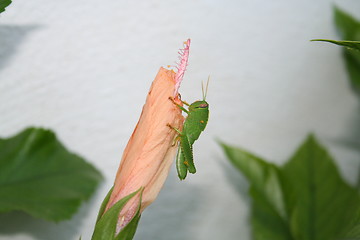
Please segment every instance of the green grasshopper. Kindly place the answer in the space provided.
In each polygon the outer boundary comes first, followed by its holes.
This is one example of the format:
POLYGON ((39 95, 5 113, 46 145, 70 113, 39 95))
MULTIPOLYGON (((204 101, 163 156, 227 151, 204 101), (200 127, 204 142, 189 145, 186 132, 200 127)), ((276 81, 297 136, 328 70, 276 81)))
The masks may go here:
POLYGON ((194 103, 190 104, 184 101, 181 102, 189 108, 187 110, 182 106, 174 102, 174 99, 170 97, 170 101, 171 100, 183 111, 187 114, 183 127, 182 131, 179 130, 169 125, 167 125, 179 133, 175 140, 180 142, 180 147, 179 147, 176 159, 176 165, 178 176, 180 180, 184 180, 186 178, 188 170, 192 174, 196 173, 196 170, 193 159, 193 152, 192 147, 194 143, 199 137, 201 133, 205 128, 207 124, 209 115, 209 105, 206 101, 206 95, 208 84, 207 84, 205 93, 202 85, 203 100, 195 101, 194 103))

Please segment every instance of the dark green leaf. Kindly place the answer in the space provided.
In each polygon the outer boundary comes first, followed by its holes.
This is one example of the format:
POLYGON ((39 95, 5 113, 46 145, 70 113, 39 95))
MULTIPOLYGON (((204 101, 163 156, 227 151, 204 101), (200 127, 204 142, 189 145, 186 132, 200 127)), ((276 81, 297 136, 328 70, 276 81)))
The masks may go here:
POLYGON ((324 148, 318 143, 314 137, 310 136, 287 163, 281 168, 265 161, 243 150, 222 144, 224 150, 229 159, 250 181, 250 193, 253 200, 252 213, 252 223, 254 239, 259 240, 273 239, 302 240, 313 240, 360 239, 360 233, 360 197, 358 191, 346 183, 341 177, 331 157, 324 148))
MULTIPOLYGON (((92 238, 92 240, 115 240, 116 229, 120 212, 127 202, 133 197, 140 191, 142 191, 142 187, 140 189, 133 193, 132 193, 125 197, 121 199, 103 214, 97 222, 95 226, 95 229, 92 238)), ((131 220, 129 224, 135 219, 137 221, 136 226, 139 219, 140 218, 139 213, 140 205, 139 208, 133 219, 131 220)), ((126 236, 126 231, 128 231, 130 236, 134 228, 130 227, 126 230, 125 231, 126 226, 123 230, 125 230, 124 234, 124 236, 126 236)), ((135 231, 134 230, 132 237, 135 233, 135 231)), ((136 227, 135 225, 135 229, 136 231, 136 227)))
POLYGON ((10 5, 12 2, 11 0, 0 0, 0 13, 4 12, 6 7, 10 5))
MULTIPOLYGON (((335 7, 334 10, 335 22, 336 26, 341 38, 348 41, 356 41, 356 42, 360 41, 360 22, 345 12, 340 9, 335 7)), ((351 84, 356 93, 360 96, 360 52, 348 49, 344 49, 344 54, 345 62, 348 72, 351 84)), ((355 47, 352 45, 352 49, 355 47)), ((358 50, 358 43, 357 48, 358 50)))
POLYGON ((102 177, 100 173, 92 166, 76 155, 68 151, 57 139, 54 133, 49 130, 34 128, 29 128, 17 135, 7 139, 0 139, 0 212, 7 212, 17 210, 23 211, 35 217, 41 218, 52 221, 58 221, 68 219, 76 212, 82 201, 88 199, 94 191, 102 177))
POLYGON ((334 7, 334 16, 335 24, 337 28, 337 30, 341 38, 345 40, 360 40, 360 25, 359 21, 358 21, 350 15, 344 11, 336 7, 334 7))
POLYGON ((351 86, 356 93, 360 96, 360 53, 352 51, 351 53, 349 50, 345 50, 343 54, 345 62, 345 64, 347 69, 351 84, 351 86))
POLYGON ((350 226, 349 229, 346 231, 343 232, 346 233, 342 236, 341 240, 359 240, 360 238, 360 211, 358 211, 357 216, 351 224, 348 225, 350 226))
POLYGON ((349 49, 358 50, 359 52, 360 48, 360 41, 340 41, 324 39, 315 39, 311 41, 320 41, 332 43, 340 46, 343 46, 349 49))

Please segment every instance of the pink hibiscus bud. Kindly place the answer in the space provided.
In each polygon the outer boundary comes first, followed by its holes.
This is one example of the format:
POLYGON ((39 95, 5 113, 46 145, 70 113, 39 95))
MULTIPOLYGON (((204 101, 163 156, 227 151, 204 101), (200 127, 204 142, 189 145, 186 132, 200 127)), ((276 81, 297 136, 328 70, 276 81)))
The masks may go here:
MULTIPOLYGON (((178 91, 179 86, 184 74, 188 59, 190 39, 185 44, 184 49, 180 49, 180 61, 177 67, 177 74, 172 70, 161 68, 158 73, 153 82, 149 92, 139 120, 135 129, 123 153, 122 159, 116 177, 112 193, 106 207, 105 212, 121 199, 143 187, 140 213, 155 200, 162 187, 169 172, 170 167, 173 161, 178 147, 174 141, 178 133, 170 128, 169 125, 181 130, 184 120, 181 109, 173 103, 182 104, 178 91)), ((117 227, 117 233, 126 225, 127 225, 134 216, 139 206, 140 194, 136 194, 121 210, 117 227)))

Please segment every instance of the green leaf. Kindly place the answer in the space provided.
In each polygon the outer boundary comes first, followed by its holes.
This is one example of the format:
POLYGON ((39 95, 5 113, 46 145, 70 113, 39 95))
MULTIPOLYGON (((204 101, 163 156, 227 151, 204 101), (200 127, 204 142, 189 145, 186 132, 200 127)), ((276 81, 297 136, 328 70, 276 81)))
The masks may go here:
POLYGON ((349 223, 354 221, 360 208, 360 197, 356 189, 351 187, 342 179, 336 166, 332 158, 324 147, 319 144, 313 135, 308 138, 289 161, 283 168, 283 173, 286 177, 287 194, 287 198, 290 208, 291 221, 292 231, 298 239, 335 239, 342 236, 347 229, 350 228, 349 223))
POLYGON ((334 18, 336 26, 340 36, 344 40, 340 41, 324 39, 315 39, 311 41, 322 41, 331 43, 336 44, 340 46, 345 46, 343 54, 351 85, 354 91, 360 96, 360 33, 360 22, 348 14, 344 11, 334 6, 334 18))
POLYGON ((243 150, 222 144, 224 150, 229 159, 250 181, 250 193, 253 200, 252 211, 252 224, 254 240, 264 239, 313 240, 360 239, 360 196, 357 190, 346 183, 341 177, 333 160, 324 147, 320 145, 313 136, 309 136, 288 162, 282 167, 278 167, 243 150))
POLYGON ((11 0, 0 0, 0 13, 4 12, 6 7, 10 5, 12 2, 11 0))
POLYGON ((320 41, 332 43, 337 45, 346 47, 346 48, 360 51, 360 41, 340 41, 324 39, 314 39, 310 41, 320 41))
POLYGON ((7 212, 17 210, 23 211, 35 217, 53 221, 59 221, 68 219, 76 212, 82 201, 87 199, 91 196, 99 182, 102 178, 100 173, 91 165, 78 156, 68 151, 57 139, 54 133, 49 130, 37 128, 28 128, 17 135, 6 139, 0 139, 0 212, 7 212))
MULTIPOLYGON (((94 232, 91 240, 112 240, 119 239, 115 237, 116 229, 120 212, 127 202, 133 197, 141 191, 141 193, 143 188, 140 189, 133 193, 132 193, 121 199, 103 214, 97 222, 95 226, 94 232)), ((139 211, 140 211, 140 201, 138 209, 133 219, 129 223, 129 224, 120 231, 124 237, 131 236, 131 238, 121 238, 127 240, 132 238, 135 233, 138 221, 139 221, 140 215, 139 211), (133 228, 135 223, 136 221, 135 229, 133 228), (131 224, 128 228, 126 227, 131 224)), ((104 201, 106 201, 106 197, 104 201)), ((141 196, 140 199, 141 202, 141 196)))
POLYGON ((281 178, 279 168, 273 164, 269 163, 254 155, 246 151, 224 144, 220 144, 228 158, 234 166, 246 176, 250 183, 250 194, 253 200, 252 205, 252 230, 254 239, 259 240, 273 239, 282 240, 288 240, 292 239, 287 220, 286 210, 281 183, 281 178))

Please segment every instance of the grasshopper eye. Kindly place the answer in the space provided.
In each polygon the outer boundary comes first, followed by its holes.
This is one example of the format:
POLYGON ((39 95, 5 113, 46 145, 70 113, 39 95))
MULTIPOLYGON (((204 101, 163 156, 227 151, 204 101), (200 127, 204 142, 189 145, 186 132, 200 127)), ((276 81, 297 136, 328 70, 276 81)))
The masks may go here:
POLYGON ((197 107, 200 108, 207 108, 208 106, 208 104, 206 103, 202 103, 204 104, 201 104, 197 107))

